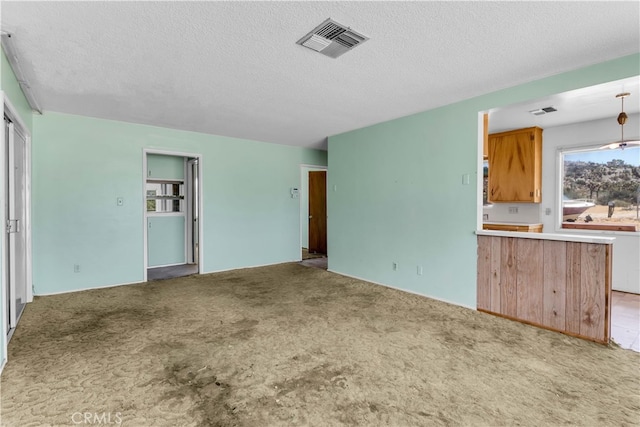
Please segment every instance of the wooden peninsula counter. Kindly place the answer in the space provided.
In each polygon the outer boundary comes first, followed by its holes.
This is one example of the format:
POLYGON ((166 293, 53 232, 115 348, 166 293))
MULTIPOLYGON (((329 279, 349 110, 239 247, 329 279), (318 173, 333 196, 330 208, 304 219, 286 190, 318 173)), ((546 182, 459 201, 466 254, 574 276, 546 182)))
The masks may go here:
POLYGON ((478 230, 478 257, 477 310, 574 336, 606 344, 610 338, 612 250, 614 238, 557 234, 478 230))

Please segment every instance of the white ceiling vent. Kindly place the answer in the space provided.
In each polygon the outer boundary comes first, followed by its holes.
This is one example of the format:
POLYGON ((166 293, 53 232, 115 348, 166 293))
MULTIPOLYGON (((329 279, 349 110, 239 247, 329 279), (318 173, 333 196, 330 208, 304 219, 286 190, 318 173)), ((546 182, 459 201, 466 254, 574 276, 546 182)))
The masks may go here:
POLYGON ((557 110, 555 107, 551 106, 542 108, 539 109, 531 110, 528 112, 534 115, 542 115, 550 113, 557 111, 557 110))
POLYGON ((364 42, 369 38, 352 30, 330 19, 327 19, 313 30, 297 41, 297 44, 307 47, 332 58, 336 58, 364 42))

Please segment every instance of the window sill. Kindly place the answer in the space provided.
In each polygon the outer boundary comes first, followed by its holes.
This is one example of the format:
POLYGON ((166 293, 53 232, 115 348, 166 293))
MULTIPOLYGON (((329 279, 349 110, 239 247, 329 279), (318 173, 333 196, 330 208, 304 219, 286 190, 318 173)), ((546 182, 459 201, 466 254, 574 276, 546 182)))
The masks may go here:
POLYGON ((634 224, 622 224, 582 223, 563 223, 561 227, 563 229, 595 230, 596 231, 613 231, 632 232, 638 232, 638 225, 634 224))

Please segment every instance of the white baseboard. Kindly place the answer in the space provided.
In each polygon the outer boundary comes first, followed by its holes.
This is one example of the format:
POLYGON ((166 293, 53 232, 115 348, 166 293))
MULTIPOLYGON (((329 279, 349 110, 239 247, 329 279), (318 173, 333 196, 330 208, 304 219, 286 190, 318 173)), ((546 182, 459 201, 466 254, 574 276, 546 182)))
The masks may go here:
POLYGON ((134 282, 104 285, 100 286, 90 287, 79 289, 47 293, 35 293, 34 296, 48 296, 64 294, 71 293, 86 291, 91 290, 108 288, 120 286, 135 285, 133 284, 147 283, 144 281, 138 281, 134 282))
POLYGON ((477 311, 476 307, 469 306, 433 296, 424 294, 409 290, 401 288, 378 282, 356 276, 343 273, 332 270, 327 270, 333 273, 363 281, 377 285, 382 286, 404 292, 435 300, 449 304, 466 308, 477 311))

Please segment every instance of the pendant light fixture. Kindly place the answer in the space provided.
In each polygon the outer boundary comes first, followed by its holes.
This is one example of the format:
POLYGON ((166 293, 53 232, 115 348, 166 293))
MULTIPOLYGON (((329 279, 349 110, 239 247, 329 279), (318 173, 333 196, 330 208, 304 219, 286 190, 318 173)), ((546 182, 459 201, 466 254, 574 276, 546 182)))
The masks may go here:
POLYGON ((617 141, 600 147, 600 149, 616 149, 618 148, 623 149, 630 146, 635 145, 640 146, 640 140, 624 140, 624 125, 626 122, 628 117, 624 110, 624 98, 631 95, 627 91, 625 93, 616 94, 616 98, 621 98, 621 113, 617 116, 617 121, 620 126, 621 132, 621 137, 620 141, 617 141))

